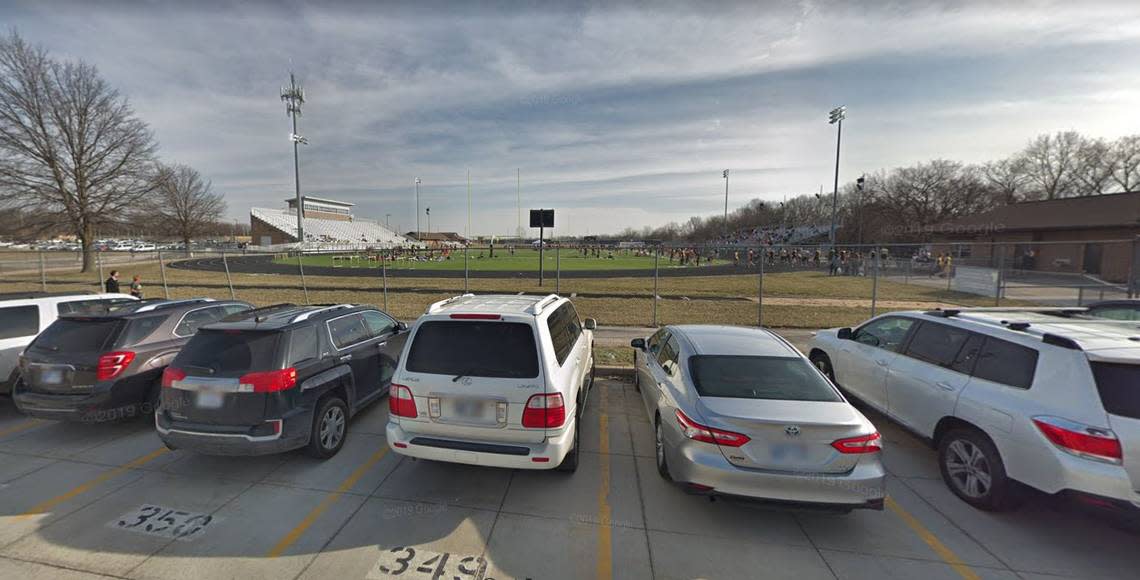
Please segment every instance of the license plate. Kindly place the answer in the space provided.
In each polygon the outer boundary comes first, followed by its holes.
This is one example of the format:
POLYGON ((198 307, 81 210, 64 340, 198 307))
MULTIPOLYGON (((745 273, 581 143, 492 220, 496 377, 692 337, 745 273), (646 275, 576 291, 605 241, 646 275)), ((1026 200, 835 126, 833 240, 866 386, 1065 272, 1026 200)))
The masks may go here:
POLYGON ((788 462, 805 459, 807 458, 807 449, 805 445, 796 443, 772 444, 770 452, 773 460, 777 462, 788 462))
POLYGON ((465 419, 483 418, 487 415, 486 410, 487 405, 484 401, 468 400, 457 400, 454 407, 456 416, 465 419))
POLYGON ((46 369, 41 371, 40 376, 41 382, 47 384, 58 384, 63 382, 63 371, 59 369, 46 369))
POLYGON ((212 409, 222 408, 224 401, 224 393, 207 391, 201 391, 197 393, 196 403, 199 408, 212 409))

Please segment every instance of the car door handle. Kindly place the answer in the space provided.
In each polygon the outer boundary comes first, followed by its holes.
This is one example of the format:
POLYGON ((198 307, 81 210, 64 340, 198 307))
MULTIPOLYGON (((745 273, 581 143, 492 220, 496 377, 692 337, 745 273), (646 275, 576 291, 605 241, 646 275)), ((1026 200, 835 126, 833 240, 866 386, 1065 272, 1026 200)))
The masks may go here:
POLYGON ((955 387, 949 383, 945 381, 939 381, 934 384, 941 389, 947 391, 954 391, 955 387))
POLYGON ((375 345, 379 348, 383 348, 386 345, 388 341, 385 341, 381 342, 376 344, 378 345, 375 345))
POLYGON ((886 366, 888 365, 888 361, 879 359, 875 359, 875 363, 879 366, 886 366))
POLYGON ((351 354, 347 354, 339 357, 338 360, 339 362, 343 362, 351 360, 354 356, 351 354))

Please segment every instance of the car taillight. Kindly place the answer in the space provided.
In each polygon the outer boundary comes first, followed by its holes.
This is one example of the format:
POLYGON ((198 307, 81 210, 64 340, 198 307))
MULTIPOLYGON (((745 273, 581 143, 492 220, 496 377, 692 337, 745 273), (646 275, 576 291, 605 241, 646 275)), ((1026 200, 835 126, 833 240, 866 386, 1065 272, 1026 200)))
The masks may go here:
POLYGON ((562 426, 566 418, 566 411, 562 395, 558 393, 533 395, 529 398, 524 409, 522 420, 523 426, 527 428, 557 428, 562 426))
POLYGON ((1062 450, 1077 456, 1092 460, 1115 464, 1122 463, 1123 456, 1120 442, 1112 431, 1056 417, 1046 416, 1032 417, 1033 422, 1047 439, 1062 450))
POLYGON ((175 381, 180 381, 186 378, 187 374, 186 372, 178 368, 172 367, 167 367, 162 374, 161 385, 164 388, 172 388, 175 381))
POLYGON ((98 381, 110 380, 120 375, 130 364, 134 359, 136 355, 133 351, 116 351, 103 354, 98 358, 96 377, 98 381))
POLYGON ((285 369, 247 373, 238 378, 240 392, 266 393, 283 391, 296 386, 296 369, 291 367, 285 369))
POLYGON ((389 400, 389 407, 390 415, 401 417, 414 418, 418 416, 418 412, 413 395, 408 387, 394 383, 390 385, 389 400))
POLYGON ((697 441, 732 447, 741 447, 750 441, 749 436, 733 432, 713 428, 702 425, 692 420, 679 410, 674 413, 683 433, 687 438, 697 441))
POLYGON ((848 454, 861 454, 878 452, 882 450, 881 441, 881 435, 877 432, 869 434, 855 437, 840 439, 831 443, 831 446, 841 453, 848 454))

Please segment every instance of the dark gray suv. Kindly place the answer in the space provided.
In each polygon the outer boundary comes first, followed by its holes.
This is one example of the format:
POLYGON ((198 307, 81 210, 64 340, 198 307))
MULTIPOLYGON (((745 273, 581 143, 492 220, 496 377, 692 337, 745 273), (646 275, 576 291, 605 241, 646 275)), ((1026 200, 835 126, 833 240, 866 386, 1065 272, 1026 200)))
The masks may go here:
POLYGON ((20 360, 20 378, 13 388, 13 399, 18 409, 25 414, 46 419, 101 422, 151 414, 156 407, 162 373, 169 363, 200 327, 236 313, 252 309, 249 303, 231 300, 220 301, 204 298, 188 300, 149 300, 113 305, 99 313, 65 316, 56 320, 27 347, 20 360))

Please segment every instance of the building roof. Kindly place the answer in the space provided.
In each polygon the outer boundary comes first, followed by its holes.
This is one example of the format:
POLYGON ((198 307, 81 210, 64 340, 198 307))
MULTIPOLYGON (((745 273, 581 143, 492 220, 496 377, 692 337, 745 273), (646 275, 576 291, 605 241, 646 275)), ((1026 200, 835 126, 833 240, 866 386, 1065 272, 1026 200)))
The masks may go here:
POLYGON ((1003 206, 996 209, 943 224, 936 233, 947 235, 971 235, 1018 231, 1029 231, 1131 227, 1140 229, 1140 191, 1123 193, 1023 202, 1003 206))
MULTIPOLYGON (((353 203, 306 195, 301 198, 306 201, 312 201, 332 205, 347 207, 351 207, 355 205, 353 203)), ((285 198, 286 202, 292 205, 295 205, 296 201, 295 197, 285 198)))

